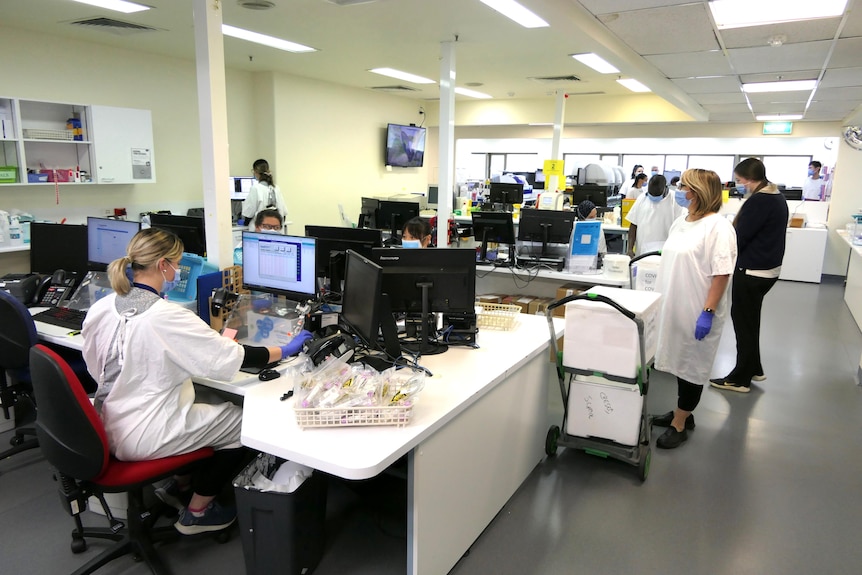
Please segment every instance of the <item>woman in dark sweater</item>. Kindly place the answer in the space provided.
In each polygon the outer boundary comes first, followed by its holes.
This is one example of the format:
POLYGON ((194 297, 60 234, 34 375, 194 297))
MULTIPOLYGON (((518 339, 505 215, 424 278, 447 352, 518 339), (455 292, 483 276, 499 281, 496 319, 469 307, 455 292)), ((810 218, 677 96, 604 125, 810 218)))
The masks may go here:
POLYGON ((785 235, 789 215, 786 201, 775 185, 767 180, 763 162, 754 158, 748 158, 739 163, 733 171, 738 184, 745 186, 747 198, 741 207, 734 221, 737 235, 738 256, 731 289, 731 317, 737 341, 737 356, 736 365, 726 377, 710 380, 713 387, 746 393, 750 390, 750 381, 762 381, 765 377, 761 361, 759 341, 762 305, 765 296, 778 279, 785 250, 785 235))

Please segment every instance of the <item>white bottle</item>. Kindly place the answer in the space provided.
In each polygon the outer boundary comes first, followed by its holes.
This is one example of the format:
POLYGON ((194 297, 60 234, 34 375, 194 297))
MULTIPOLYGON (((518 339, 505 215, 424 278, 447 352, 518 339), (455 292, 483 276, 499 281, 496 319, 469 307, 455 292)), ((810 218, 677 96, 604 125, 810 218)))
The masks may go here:
POLYGON ((23 243, 22 231, 18 216, 11 216, 9 226, 9 241, 10 245, 22 245, 23 243))
POLYGON ((8 213, 4 211, 0 210, 0 246, 8 245, 9 239, 9 220, 8 213))
POLYGON ((613 209, 613 216, 615 224, 615 225, 620 226, 621 224, 621 210, 620 206, 615 206, 613 209))

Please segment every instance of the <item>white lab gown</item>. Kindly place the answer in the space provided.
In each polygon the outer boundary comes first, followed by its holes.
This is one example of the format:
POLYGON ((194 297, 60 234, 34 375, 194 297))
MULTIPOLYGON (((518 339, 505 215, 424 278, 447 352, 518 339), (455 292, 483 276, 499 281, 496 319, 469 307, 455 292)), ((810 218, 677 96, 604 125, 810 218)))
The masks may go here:
POLYGON ((643 193, 636 201, 626 216, 626 220, 637 226, 635 253, 639 255, 652 251, 661 250, 667 238, 672 224, 679 217, 687 214, 687 210, 678 205, 672 194, 666 195, 661 201, 655 202, 650 200, 647 193, 643 193))
POLYGON ((696 323, 703 309, 713 276, 733 274, 737 256, 736 232, 731 223, 722 215, 712 214, 693 222, 688 222, 682 216, 673 223, 662 253, 657 290, 662 293, 655 364, 656 369, 670 373, 692 383, 707 384, 718 347, 724 322, 729 310, 729 303, 726 290, 715 310, 711 330, 704 339, 698 341, 694 336, 696 323))
POLYGON ((191 311, 161 298, 140 314, 123 317, 115 307, 116 293, 97 302, 88 312, 83 327, 83 356, 89 372, 101 387, 96 396, 109 390, 102 400, 100 411, 111 451, 120 460, 131 461, 147 460, 190 452, 203 447, 226 448, 239 447, 242 410, 231 403, 213 405, 195 402, 195 392, 190 377, 194 375, 229 381, 242 365, 244 353, 242 346, 214 331, 191 311), (118 373, 111 386, 105 377, 106 367, 118 373), (116 365, 105 366, 113 348, 116 365))
POLYGON ((243 203, 242 212, 242 216, 248 220, 248 229, 254 232, 254 219, 259 212, 267 208, 270 203, 270 192, 273 192, 275 200, 275 209, 281 214, 283 221, 286 221, 287 215, 287 208, 283 197, 278 186, 270 187, 267 183, 263 182, 257 181, 252 186, 246 199, 243 203))

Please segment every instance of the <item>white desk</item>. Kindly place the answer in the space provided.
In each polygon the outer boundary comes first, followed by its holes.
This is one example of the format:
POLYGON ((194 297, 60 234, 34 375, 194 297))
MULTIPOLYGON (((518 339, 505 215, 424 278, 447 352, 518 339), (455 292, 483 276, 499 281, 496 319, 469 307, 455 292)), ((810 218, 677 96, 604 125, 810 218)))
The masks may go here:
MULTIPOLYGON (((608 224, 602 221, 602 229, 605 234, 620 235, 623 243, 623 253, 627 253, 627 247, 629 228, 613 224, 608 224)), ((454 215, 452 217, 456 223, 463 224, 472 224, 472 216, 468 215, 454 215)), ((513 221, 517 233, 519 221, 516 217, 513 221)))
MULTIPOLYGON (((38 321, 34 321, 38 337, 43 341, 80 351, 83 347, 83 337, 78 333, 74 332, 68 328, 53 325, 38 321)), ((48 308, 42 307, 31 307, 29 311, 32 316, 48 308)))
MULTIPOLYGON (((245 393, 242 433, 242 444, 348 479, 363 479, 377 475, 402 456, 408 453, 408 574, 433 575, 447 573, 544 456, 544 440, 547 430, 547 397, 549 332, 545 317, 519 315, 519 328, 512 332, 481 331, 479 337, 480 349, 452 348, 443 355, 423 357, 421 363, 433 372, 419 398, 410 424, 405 427, 373 427, 298 429, 292 412, 293 400, 279 400, 293 385, 284 377, 251 387, 245 393)), ((558 320, 555 333, 562 334, 563 324, 558 320)))
POLYGON ((556 297, 556 288, 563 283, 570 282, 584 283, 588 288, 597 285, 604 285, 616 287, 628 288, 630 284, 630 279, 618 279, 610 277, 604 274, 573 274, 548 270, 526 270, 481 265, 477 267, 476 295, 491 294, 511 294, 530 295, 536 297, 556 297))

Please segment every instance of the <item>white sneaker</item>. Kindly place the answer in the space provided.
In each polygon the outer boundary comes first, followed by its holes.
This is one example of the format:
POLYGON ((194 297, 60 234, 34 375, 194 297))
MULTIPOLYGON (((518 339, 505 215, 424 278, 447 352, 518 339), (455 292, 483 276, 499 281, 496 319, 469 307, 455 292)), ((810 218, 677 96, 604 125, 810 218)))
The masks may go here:
POLYGON ((767 379, 766 375, 762 374, 760 375, 756 375, 752 376, 751 380, 755 382, 761 382, 766 380, 767 379))

